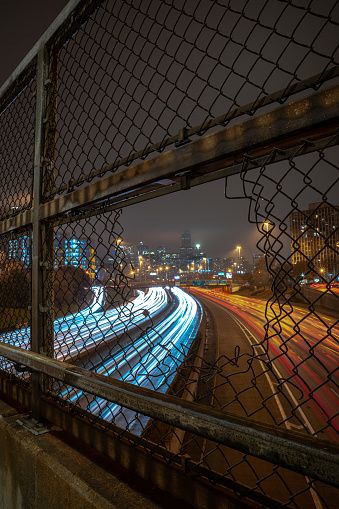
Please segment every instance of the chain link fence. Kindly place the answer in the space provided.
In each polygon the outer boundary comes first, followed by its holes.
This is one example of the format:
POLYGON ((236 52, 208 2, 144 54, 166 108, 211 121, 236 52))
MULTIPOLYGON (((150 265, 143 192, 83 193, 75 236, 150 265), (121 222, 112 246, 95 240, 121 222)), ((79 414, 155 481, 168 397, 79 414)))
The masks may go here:
POLYGON ((317 90, 324 82, 337 76, 338 48, 336 35, 338 28, 338 10, 335 2, 327 2, 321 5, 309 1, 307 6, 288 1, 258 2, 223 2, 201 1, 178 4, 174 2, 118 2, 108 1, 100 3, 85 23, 61 46, 58 40, 56 101, 54 107, 56 130, 56 155, 54 163, 55 185, 51 190, 52 194, 63 193, 103 175, 162 151, 166 148, 205 134, 209 129, 228 125, 231 120, 244 115, 252 115, 261 107, 276 103, 282 103, 297 92, 317 90))
POLYGON ((30 207, 32 198, 33 182, 35 104, 35 80, 31 68, 20 82, 14 85, 13 90, 0 99, 0 143, 1 147, 0 158, 1 171, 0 192, 0 215, 1 219, 12 216, 30 207))
MULTIPOLYGON (((32 262, 31 251, 32 238, 31 231, 27 230, 22 230, 18 232, 8 233, 0 236, 0 283, 1 287, 0 302, 0 341, 5 342, 24 349, 30 349, 31 345, 31 266, 32 262)), ((6 359, 0 357, 0 363, 1 369, 21 377, 20 373, 13 364, 6 359)))
MULTIPOLYGON (((141 266, 147 260, 134 259, 126 247, 122 211, 114 204, 113 195, 100 201, 92 196, 90 186, 115 172, 127 179, 134 177, 134 166, 167 150, 169 156, 185 145, 232 126, 239 123, 239 137, 245 120, 298 98, 313 98, 315 91, 337 84, 339 11, 337 2, 251 1, 231 2, 108 1, 80 2, 74 12, 46 43, 41 97, 36 97, 36 58, 0 97, 0 287, 0 341, 25 349, 31 348, 31 329, 42 340, 38 352, 85 369, 93 376, 98 374, 162 394, 171 394, 198 406, 203 404, 231 415, 324 440, 329 448, 335 445, 338 431, 338 290, 339 240, 338 163, 338 132, 316 136, 317 122, 306 132, 298 133, 289 148, 263 149, 259 157, 245 151, 238 155, 238 172, 226 180, 226 199, 240 198, 249 204, 248 220, 258 227, 258 249, 263 255, 253 267, 251 289, 228 295, 220 289, 186 289, 148 284, 141 266), (33 215, 41 204, 46 206, 87 185, 86 205, 37 218, 33 215), (216 304, 224 310, 225 330, 221 331, 214 314, 216 304), (33 177, 41 176, 40 188, 33 201, 33 177), (8 222, 17 216, 28 225, 18 227, 8 222), (41 147, 34 127, 36 120, 41 123, 41 147), (235 196, 231 182, 237 181, 235 196)), ((334 488, 264 460, 157 420, 50 377, 43 386, 45 395, 74 415, 81 415, 135 447, 139 447, 219 489, 231 490, 234 495, 261 507, 334 508, 337 495, 334 488)), ((29 371, 1 357, 1 372, 30 383, 29 371)))

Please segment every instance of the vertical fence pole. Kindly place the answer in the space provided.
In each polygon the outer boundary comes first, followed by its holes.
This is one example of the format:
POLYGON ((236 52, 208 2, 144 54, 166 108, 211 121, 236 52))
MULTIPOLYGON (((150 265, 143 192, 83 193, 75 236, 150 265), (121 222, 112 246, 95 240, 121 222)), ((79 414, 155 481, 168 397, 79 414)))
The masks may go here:
MULTIPOLYGON (((43 244, 40 214, 40 207, 42 192, 43 134, 44 115, 46 104, 45 89, 46 71, 47 66, 46 57, 46 46, 42 45, 38 53, 37 62, 36 85, 36 108, 35 129, 34 162, 33 206, 32 235, 32 301, 31 348, 33 352, 43 353, 43 312, 45 311, 44 304, 42 300, 43 292, 43 275, 42 254, 43 244)), ((40 400, 42 387, 41 386, 42 379, 40 374, 32 373, 32 416, 39 420, 40 415, 40 400)))
MULTIPOLYGON (((56 192, 55 185, 56 178, 55 171, 56 123, 57 95, 57 88, 58 54, 56 50, 50 49, 48 55, 45 54, 45 67, 46 77, 44 84, 45 101, 43 142, 42 146, 43 160, 41 170, 41 191, 42 199, 53 196, 56 192)), ((42 252, 43 290, 42 299, 45 312, 43 315, 43 326, 42 344, 40 347, 47 356, 54 357, 54 320, 55 316, 54 295, 54 277, 55 273, 54 268, 54 224, 50 221, 42 223, 42 252)), ((46 377, 44 380, 44 390, 48 389, 49 381, 46 377)))

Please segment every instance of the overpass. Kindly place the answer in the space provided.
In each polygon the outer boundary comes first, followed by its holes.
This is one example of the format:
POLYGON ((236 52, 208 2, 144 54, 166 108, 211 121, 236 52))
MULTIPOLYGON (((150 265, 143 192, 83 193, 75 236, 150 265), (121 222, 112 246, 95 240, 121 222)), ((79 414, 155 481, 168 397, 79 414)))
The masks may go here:
MULTIPOLYGON (((288 259, 302 250, 300 241, 291 236, 290 221, 296 211, 302 213, 306 199, 336 211, 338 161, 334 151, 338 143, 339 87, 335 32, 339 23, 334 0, 319 6, 280 1, 274 10, 265 2, 260 9, 248 2, 243 4, 197 1, 195 8, 188 3, 71 0, 0 90, 0 200, 0 348, 1 440, 0 507, 164 507, 175 504, 195 508, 282 507, 335 507, 339 474, 338 446, 333 438, 338 429, 335 406, 324 404, 323 393, 336 397, 337 373, 332 361, 337 339, 336 323, 319 313, 310 295, 306 316, 293 304, 303 291, 288 259), (190 189, 218 180, 227 200, 241 197, 258 232, 258 248, 264 255, 272 282, 271 295, 258 318, 256 304, 247 300, 229 315, 233 302, 222 303, 216 325, 195 299, 183 292, 175 296, 180 303, 166 321, 133 312, 130 304, 133 287, 126 254, 121 245, 123 208, 190 189), (87 309, 86 304, 94 256, 100 259, 113 252, 116 295, 109 309, 87 309), (77 266, 57 272, 60 264, 66 268, 69 258, 60 241, 80 237, 86 241, 77 266), (88 360, 93 348, 96 369, 89 369, 88 360), (231 178, 237 180, 236 193, 230 193, 231 178), (241 343, 236 342, 237 330, 242 330, 241 343), (309 411, 317 415, 309 426, 309 411), (316 369, 310 386, 310 370, 316 369), (243 354, 244 340, 250 351, 243 354)), ((310 271, 326 284, 325 268, 318 266, 337 232, 324 228, 316 234, 315 253, 302 252, 310 271)), ((307 235, 313 226, 308 222, 304 227, 307 235)))

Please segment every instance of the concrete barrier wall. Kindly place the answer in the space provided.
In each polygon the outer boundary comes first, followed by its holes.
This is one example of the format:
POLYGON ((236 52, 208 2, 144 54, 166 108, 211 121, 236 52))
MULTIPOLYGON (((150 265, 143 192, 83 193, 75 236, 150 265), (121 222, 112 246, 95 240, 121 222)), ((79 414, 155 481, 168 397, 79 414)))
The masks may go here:
POLYGON ((158 506, 103 469, 95 463, 59 439, 57 430, 36 437, 17 423, 18 416, 17 411, 0 401, 0 509, 125 509, 148 508, 156 509, 158 506))
POLYGON ((330 311, 339 313, 339 297, 310 288, 306 287, 302 287, 302 293, 305 298, 313 304, 314 304, 316 308, 319 307, 327 309, 330 311))

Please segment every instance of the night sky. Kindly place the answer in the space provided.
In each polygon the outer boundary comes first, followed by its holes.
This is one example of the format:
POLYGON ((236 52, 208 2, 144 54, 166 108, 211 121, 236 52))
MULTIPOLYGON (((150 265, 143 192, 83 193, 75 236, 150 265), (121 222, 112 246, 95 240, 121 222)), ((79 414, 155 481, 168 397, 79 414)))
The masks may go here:
MULTIPOLYGON (((255 246, 258 236, 255 225, 248 223, 248 204, 246 200, 229 200, 224 197, 224 180, 188 190, 126 208, 123 212, 121 222, 125 230, 124 240, 134 243, 140 240, 153 247, 164 245, 170 249, 175 249, 179 246, 180 234, 186 229, 191 231, 193 243, 199 242, 208 256, 226 256, 235 255, 235 245, 243 245, 243 254, 250 259, 252 253, 257 251, 255 246)), ((12 71, 67 2, 66 0, 33 0, 26 2, 19 0, 12 0, 8 2, 1 2, 0 35, 0 83, 4 82, 12 71)), ((240 189, 240 179, 236 176, 235 195, 240 189)), ((305 204, 310 200, 305 198, 305 204)))
MULTIPOLYGON (((125 239, 131 242, 142 240, 147 244, 156 247, 162 245, 175 249, 179 245, 181 232, 188 228, 191 232, 193 242, 199 242, 210 256, 223 256, 235 254, 234 248, 238 243, 247 248, 247 256, 251 256, 251 251, 255 251, 256 228, 247 222, 247 204, 241 200, 228 200, 224 198, 224 181, 219 181, 204 186, 126 208, 123 212, 122 223, 125 229, 125 239)), ((67 2, 62 0, 33 0, 26 2, 19 0, 11 0, 11 2, 2 2, 0 25, 0 81, 2 84, 67 2)))

